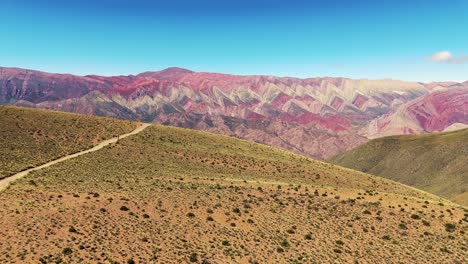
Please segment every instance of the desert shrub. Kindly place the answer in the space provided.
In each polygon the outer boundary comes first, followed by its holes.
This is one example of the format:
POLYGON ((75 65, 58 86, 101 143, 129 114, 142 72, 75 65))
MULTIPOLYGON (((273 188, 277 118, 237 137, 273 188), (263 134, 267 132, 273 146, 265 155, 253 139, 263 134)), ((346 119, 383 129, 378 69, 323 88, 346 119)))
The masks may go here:
POLYGON ((444 226, 446 230, 446 231, 451 232, 455 230, 456 229, 456 225, 451 223, 448 223, 444 224, 444 226))
POLYGON ((421 219, 419 215, 413 214, 412 213, 411 218, 417 220, 421 219))
POLYGON ((121 206, 120 209, 122 211, 129 211, 130 210, 127 206, 123 205, 125 206, 121 206))
POLYGON ((383 238, 381 239, 386 240, 390 240, 391 239, 389 235, 385 235, 381 237, 383 238))
POLYGON ((62 254, 67 255, 73 254, 71 253, 73 252, 71 248, 67 247, 62 250, 62 254))
POLYGON ((192 253, 189 258, 189 261, 192 262, 197 262, 198 260, 198 254, 196 253, 192 253))
POLYGON ((290 246, 289 242, 285 239, 281 241, 280 244, 282 247, 287 248, 290 246))
POLYGON ((195 216, 195 214, 191 212, 187 213, 186 216, 190 218, 194 218, 195 216))
POLYGON ((443 247, 439 249, 441 250, 440 251, 444 253, 451 253, 450 249, 449 251, 447 247, 443 247))

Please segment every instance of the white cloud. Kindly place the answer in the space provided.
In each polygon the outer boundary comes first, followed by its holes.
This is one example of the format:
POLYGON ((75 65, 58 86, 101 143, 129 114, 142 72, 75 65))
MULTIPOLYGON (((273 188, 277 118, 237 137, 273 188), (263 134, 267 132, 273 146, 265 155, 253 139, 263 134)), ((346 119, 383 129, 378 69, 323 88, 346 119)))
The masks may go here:
POLYGON ((468 62, 468 56, 463 56, 455 57, 448 51, 440 51, 426 58, 427 60, 435 62, 452 63, 459 63, 468 62))

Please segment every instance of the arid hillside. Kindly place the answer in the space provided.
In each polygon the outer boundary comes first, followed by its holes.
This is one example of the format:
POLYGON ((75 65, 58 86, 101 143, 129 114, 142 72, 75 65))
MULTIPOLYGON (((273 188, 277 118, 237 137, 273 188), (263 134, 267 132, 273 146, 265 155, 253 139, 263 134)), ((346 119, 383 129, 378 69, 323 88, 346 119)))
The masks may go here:
POLYGON ((438 197, 389 180, 306 158, 301 156, 255 143, 193 130, 153 125, 106 148, 34 172, 16 181, 0 194, 0 262, 81 263, 278 263, 372 263, 384 261, 388 263, 465 263, 467 256, 467 209, 438 197))
POLYGON ((0 106, 0 179, 21 171, 47 162, 54 159, 92 147, 95 144, 105 139, 129 132, 135 128, 137 124, 129 121, 107 118, 74 114, 6 106, 0 106))
POLYGON ((468 128, 449 132, 420 135, 396 136, 386 137, 373 140, 359 147, 332 159, 334 163, 347 167, 407 184, 415 187, 455 201, 464 205, 468 205, 468 128))

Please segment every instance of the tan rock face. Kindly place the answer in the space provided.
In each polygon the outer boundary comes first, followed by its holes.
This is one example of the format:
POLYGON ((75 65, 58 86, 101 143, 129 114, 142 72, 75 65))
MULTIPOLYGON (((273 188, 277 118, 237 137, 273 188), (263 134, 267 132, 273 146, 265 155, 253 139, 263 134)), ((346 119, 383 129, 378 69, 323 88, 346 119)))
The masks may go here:
MULTIPOLYGON (((261 76, 243 76, 213 73, 194 72, 178 68, 171 68, 157 72, 147 72, 134 76, 120 76, 108 77, 92 75, 83 77, 70 75, 52 74, 20 69, 0 68, 0 103, 28 106, 159 123, 209 131, 256 141, 285 149, 316 158, 326 159, 367 141, 367 137, 378 137, 382 135, 408 133, 421 133, 427 131, 416 124, 422 119, 405 113, 420 111, 404 107, 412 101, 430 93, 437 93, 441 90, 464 89, 463 84, 443 83, 424 84, 394 80, 355 80, 343 78, 316 78, 302 79, 287 77, 261 76)), ((443 104, 443 100, 435 99, 434 104, 445 109, 425 112, 429 117, 427 126, 444 129, 453 123, 451 111, 457 117, 461 114, 448 104, 443 104), (444 117, 440 122, 436 121, 442 113, 444 117)), ((456 101, 463 104, 467 102, 466 97, 458 95, 456 101)), ((465 119, 456 118, 455 122, 466 123, 465 119)))

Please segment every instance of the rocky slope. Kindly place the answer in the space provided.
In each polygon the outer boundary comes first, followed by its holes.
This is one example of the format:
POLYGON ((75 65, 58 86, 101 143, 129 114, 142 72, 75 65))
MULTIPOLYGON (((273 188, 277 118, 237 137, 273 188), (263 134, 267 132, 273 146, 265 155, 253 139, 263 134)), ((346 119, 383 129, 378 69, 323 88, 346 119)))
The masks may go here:
MULTIPOLYGON (((0 68, 0 104, 10 104, 113 117, 159 123, 197 129, 239 137, 279 147, 312 157, 323 159, 331 157, 367 141, 369 137, 385 135, 391 131, 379 123, 372 128, 376 118, 393 113, 401 106, 421 97, 442 90, 462 89, 463 84, 453 83, 436 83, 426 84, 393 80, 355 80, 343 78, 314 78, 302 79, 287 77, 261 76, 244 76, 212 73, 196 72, 179 68, 170 68, 156 72, 147 72, 134 76, 118 76, 108 77, 92 75, 84 77, 60 74, 53 74, 21 69, 7 68, 0 68)), ((459 110, 441 105, 446 108, 442 122, 436 126, 442 129, 456 123, 467 123, 465 119, 459 118, 452 120, 450 111, 456 111, 453 115, 458 116, 459 110)), ((433 111, 427 113, 438 118, 439 112, 433 111)), ((460 96, 460 103, 466 103, 466 96, 460 96)), ((412 129, 411 133, 425 132, 425 130, 412 129)))
POLYGON ((367 135, 370 139, 384 136, 406 134, 418 134, 428 132, 439 132, 448 129, 453 125, 463 126, 463 124, 468 124, 468 89, 461 87, 454 87, 450 89, 436 91, 404 104, 392 111, 370 122, 366 129, 363 130, 363 134, 367 135))

